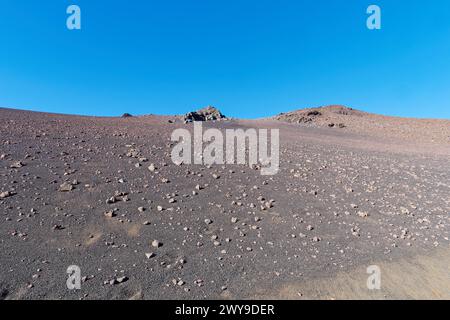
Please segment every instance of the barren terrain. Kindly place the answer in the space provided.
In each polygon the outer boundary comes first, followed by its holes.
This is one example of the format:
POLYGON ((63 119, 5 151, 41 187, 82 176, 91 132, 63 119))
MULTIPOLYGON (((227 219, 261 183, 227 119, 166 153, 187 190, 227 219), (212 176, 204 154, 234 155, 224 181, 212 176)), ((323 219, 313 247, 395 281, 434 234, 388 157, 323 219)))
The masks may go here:
POLYGON ((170 159, 171 146, 170 135, 175 128, 192 129, 192 123, 184 123, 181 117, 148 116, 119 118, 68 116, 0 108, 0 299, 251 299, 258 298, 303 299, 347 299, 450 298, 450 162, 450 121, 406 119, 372 115, 340 107, 320 108, 320 114, 301 111, 261 120, 229 120, 205 122, 204 127, 231 128, 280 128, 280 172, 273 176, 261 176, 258 170, 238 165, 174 165, 170 159), (80 266, 83 279, 81 290, 69 291, 66 286, 66 268, 71 265, 80 266), (381 290, 368 290, 366 267, 378 264, 382 273, 381 290))

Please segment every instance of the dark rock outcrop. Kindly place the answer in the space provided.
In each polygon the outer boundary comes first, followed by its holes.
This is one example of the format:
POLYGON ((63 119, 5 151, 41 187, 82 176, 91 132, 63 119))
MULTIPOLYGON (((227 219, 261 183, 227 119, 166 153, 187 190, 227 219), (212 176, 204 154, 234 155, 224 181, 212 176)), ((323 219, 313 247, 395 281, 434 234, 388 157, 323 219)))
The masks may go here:
POLYGON ((200 121, 215 121, 227 118, 218 110, 215 107, 209 106, 208 107, 195 111, 187 113, 184 117, 185 122, 200 121))

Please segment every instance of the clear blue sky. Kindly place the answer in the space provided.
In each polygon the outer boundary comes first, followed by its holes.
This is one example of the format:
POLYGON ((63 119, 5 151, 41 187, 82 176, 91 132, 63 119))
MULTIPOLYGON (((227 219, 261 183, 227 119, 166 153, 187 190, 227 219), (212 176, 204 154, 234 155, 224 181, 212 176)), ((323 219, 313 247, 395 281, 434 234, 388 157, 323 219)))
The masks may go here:
POLYGON ((333 104, 343 104, 371 112, 405 116, 450 118, 450 0, 421 1, 417 0, 271 0, 145 0, 140 1, 108 0, 0 0, 0 106, 61 113, 115 116, 127 112, 134 114, 179 114, 210 104, 218 107, 229 116, 248 118, 261 117, 305 107, 333 104), (66 7, 71 4, 80 5, 82 12, 82 31, 69 31, 66 27, 66 7), (371 31, 366 28, 366 8, 372 3, 382 8, 382 31, 371 31))

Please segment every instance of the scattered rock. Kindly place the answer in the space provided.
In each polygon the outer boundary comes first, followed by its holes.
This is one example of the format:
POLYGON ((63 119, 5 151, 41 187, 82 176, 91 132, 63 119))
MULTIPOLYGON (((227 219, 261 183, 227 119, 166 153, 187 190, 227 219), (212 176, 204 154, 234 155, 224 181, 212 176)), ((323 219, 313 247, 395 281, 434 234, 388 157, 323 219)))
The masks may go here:
POLYGON ((109 210, 105 212, 104 211, 104 216, 109 217, 107 218, 112 218, 116 216, 115 212, 113 211, 115 210, 109 210))
POLYGON ((366 212, 360 211, 356 214, 360 217, 364 217, 362 218, 368 217, 368 213, 366 212))
POLYGON ((5 192, 1 192, 0 195, 0 199, 8 198, 9 197, 13 195, 13 193, 9 191, 3 191, 5 192))
POLYGON ((62 192, 68 192, 74 189, 73 185, 71 183, 65 182, 59 186, 59 191, 62 192))
POLYGON ((127 281, 128 281, 128 277, 124 276, 116 278, 115 278, 109 281, 110 286, 111 285, 115 285, 123 283, 127 281))
POLYGON ((220 120, 226 118, 219 110, 211 106, 208 106, 208 107, 201 109, 197 111, 189 112, 189 113, 185 115, 184 120, 186 122, 201 121, 213 121, 220 120))
POLYGON ((409 209, 408 209, 404 207, 400 207, 400 209, 401 213, 405 215, 409 215, 410 213, 409 209))
POLYGON ((24 166, 25 164, 20 161, 17 161, 13 162, 10 166, 10 168, 20 168, 24 166))
POLYGON ((156 248, 158 248, 162 246, 162 243, 157 240, 153 240, 152 242, 152 246, 156 248))

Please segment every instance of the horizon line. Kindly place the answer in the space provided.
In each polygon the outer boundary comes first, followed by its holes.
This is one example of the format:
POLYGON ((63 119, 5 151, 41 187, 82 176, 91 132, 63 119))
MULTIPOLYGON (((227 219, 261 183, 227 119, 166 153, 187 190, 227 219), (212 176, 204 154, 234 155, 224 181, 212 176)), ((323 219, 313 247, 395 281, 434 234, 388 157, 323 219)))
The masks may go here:
MULTIPOLYGON (((259 117, 238 117, 225 115, 226 118, 240 120, 253 120, 270 119, 283 114, 287 114, 299 111, 311 109, 316 109, 334 107, 342 107, 351 109, 356 111, 360 111, 370 115, 382 116, 386 117, 407 119, 426 120, 444 120, 450 121, 450 118, 440 117, 435 118, 429 117, 402 116, 382 113, 375 113, 343 104, 330 104, 324 105, 307 107, 292 109, 288 111, 283 111, 269 116, 259 117)), ((0 109, 31 112, 55 115, 88 117, 99 118, 121 118, 125 114, 129 114, 133 117, 157 116, 162 117, 179 117, 194 111, 199 110, 203 107, 188 111, 182 114, 172 114, 150 113, 142 113, 134 114, 127 111, 117 115, 98 115, 75 113, 67 113, 38 110, 32 107, 20 107, 0 106, 0 109)), ((214 107, 220 111, 222 110, 220 108, 214 107)))

